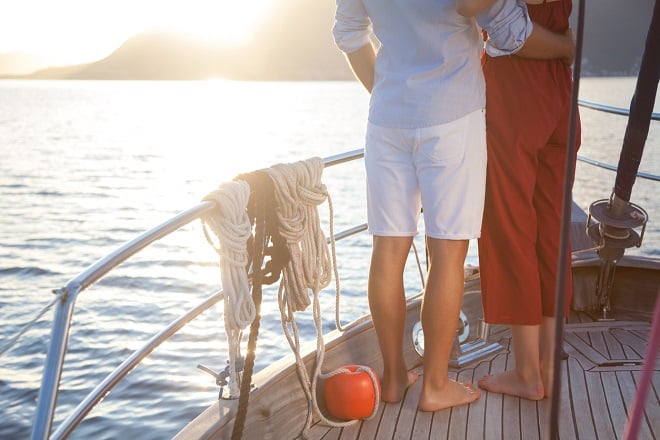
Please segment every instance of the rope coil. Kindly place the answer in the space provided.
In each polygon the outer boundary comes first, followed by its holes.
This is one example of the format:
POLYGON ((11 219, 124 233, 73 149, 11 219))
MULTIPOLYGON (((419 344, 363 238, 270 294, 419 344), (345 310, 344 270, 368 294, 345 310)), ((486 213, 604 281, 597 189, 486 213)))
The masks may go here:
MULTIPOLYGON (((321 373, 325 352, 319 296, 320 291, 329 285, 334 272, 336 284, 336 299, 337 307, 336 320, 337 328, 341 329, 339 321, 339 280, 336 265, 333 224, 333 212, 331 199, 326 187, 321 180, 324 167, 323 159, 317 157, 290 164, 278 164, 267 170, 274 182, 280 233, 286 241, 291 258, 283 272, 283 278, 278 293, 278 299, 283 330, 296 359, 297 374, 308 403, 307 417, 301 435, 307 439, 314 412, 327 425, 338 427, 349 426, 358 421, 335 422, 326 418, 319 409, 316 390, 319 379, 330 377, 321 373), (294 312, 303 311, 311 304, 317 338, 316 356, 312 374, 310 378, 300 353, 301 348, 299 335, 294 312), (331 257, 328 242, 320 226, 320 220, 317 207, 327 200, 330 214, 331 257), (310 301, 310 289, 313 295, 310 301)), ((371 417, 377 412, 378 401, 371 417)), ((334 371, 330 376, 339 373, 334 371)))
POLYGON ((286 299, 291 306, 292 311, 304 311, 311 303, 308 289, 320 290, 328 285, 331 279, 331 266, 326 239, 320 227, 319 217, 316 208, 328 198, 327 188, 320 180, 324 166, 321 158, 314 158, 290 164, 277 164, 266 170, 274 183, 280 234, 285 239, 291 259, 284 269, 284 289, 287 294, 286 299))
MULTIPOLYGON (((282 276, 278 291, 278 301, 283 331, 296 358, 296 371, 308 404, 307 416, 301 435, 307 439, 314 412, 326 424, 337 427, 348 426, 358 421, 354 420, 340 423, 328 420, 320 411, 316 396, 317 381, 347 371, 340 369, 324 375, 321 371, 325 353, 319 292, 330 284, 334 273, 336 288, 336 307, 335 322, 340 331, 339 306, 340 290, 335 251, 332 201, 326 187, 322 182, 322 175, 325 165, 321 158, 314 158, 289 164, 278 164, 253 174, 238 176, 234 181, 224 184, 204 199, 216 202, 217 210, 203 219, 205 237, 219 254, 223 288, 227 293, 225 297, 225 323, 229 344, 231 393, 238 393, 236 372, 234 367, 239 349, 241 331, 257 318, 250 290, 247 268, 250 263, 248 248, 251 238, 251 218, 255 218, 253 202, 261 200, 262 209, 267 198, 274 198, 274 203, 266 209, 267 214, 263 216, 265 232, 261 256, 253 255, 253 271, 260 276, 254 283, 272 283, 282 276), (311 305, 317 337, 316 356, 311 378, 301 356, 301 345, 295 314, 305 310, 311 305), (330 240, 327 240, 320 224, 318 206, 327 201, 329 208, 330 240), (264 255, 272 256, 261 271, 264 255), (211 239, 208 228, 216 234, 218 243, 211 239), (262 178, 268 176, 272 189, 262 178), (274 245, 267 246, 269 238, 274 245)), ((376 413, 379 399, 377 381, 370 369, 364 369, 372 378, 378 396, 371 419, 376 413)), ((233 437, 240 438, 242 431, 240 425, 233 437)), ((244 382, 240 395, 246 389, 249 394, 249 387, 244 382)))
POLYGON ((249 259, 247 245, 250 238, 252 229, 247 212, 247 206, 250 194, 250 188, 246 181, 232 181, 224 183, 203 199, 216 203, 216 209, 202 219, 204 233, 207 240, 219 255, 222 285, 225 293, 224 298, 224 320, 228 343, 230 374, 229 388, 232 395, 239 395, 239 380, 236 365, 239 357, 241 332, 254 320, 256 313, 254 302, 250 293, 250 285, 247 273, 247 267, 249 259), (217 245, 211 238, 208 229, 212 229, 218 240, 217 245))

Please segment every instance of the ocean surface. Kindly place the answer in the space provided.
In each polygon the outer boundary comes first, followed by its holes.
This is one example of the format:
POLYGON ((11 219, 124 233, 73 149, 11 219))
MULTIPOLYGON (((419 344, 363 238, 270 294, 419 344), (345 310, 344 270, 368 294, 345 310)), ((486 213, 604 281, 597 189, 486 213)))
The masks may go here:
MULTIPOLYGON (((118 246, 193 205, 219 185, 243 172, 316 156, 324 157, 362 147, 369 95, 355 82, 230 82, 0 81, 0 340, 0 349, 44 308, 52 298, 52 292, 118 246)), ((90 390, 153 334, 221 287, 217 255, 205 239, 199 220, 138 254, 79 296, 75 309, 54 426, 58 426, 90 390)), ((73 434, 71 438, 170 438, 218 397, 214 378, 196 368, 199 363, 218 371, 224 368, 227 358, 221 305, 215 306, 155 351, 102 401, 73 434)), ((51 308, 0 359, 0 439, 29 438, 53 316, 51 308)), ((367 313, 366 286, 370 238, 364 234, 338 243, 342 323, 367 313)), ((325 170, 323 179, 332 197, 336 232, 364 221, 364 173, 361 161, 325 170)), ((583 142, 580 155, 617 165, 627 119, 582 108, 583 142)), ((279 322, 276 291, 265 290, 256 364, 257 371, 290 352, 279 322)), ((660 258, 660 202, 657 183, 637 178, 631 199, 650 215, 642 247, 626 253, 660 258)), ((583 78, 580 83, 580 98, 628 108, 636 78, 583 78)), ((611 196, 615 174, 578 162, 573 198, 585 211, 593 201, 611 196)), ((639 171, 660 175, 660 123, 654 122, 648 137, 639 171)), ((334 283, 321 294, 325 330, 334 328, 334 288, 334 283)), ((316 337, 310 310, 299 314, 298 323, 303 340, 310 342, 316 337)), ((410 296, 418 292, 421 283, 411 257, 405 285, 410 296)), ((476 243, 471 243, 467 263, 478 265, 476 243)), ((319 211, 327 235, 328 209, 324 204, 319 211)))

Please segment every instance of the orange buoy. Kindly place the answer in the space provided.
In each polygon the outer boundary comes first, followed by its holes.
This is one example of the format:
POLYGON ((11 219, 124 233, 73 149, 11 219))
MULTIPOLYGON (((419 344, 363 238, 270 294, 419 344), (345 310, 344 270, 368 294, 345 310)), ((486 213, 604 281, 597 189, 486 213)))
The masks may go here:
POLYGON ((357 365, 347 365, 333 371, 325 382, 325 398, 327 409, 332 416, 338 419, 348 420, 369 418, 377 407, 380 391, 380 383, 376 372, 369 367, 357 365))

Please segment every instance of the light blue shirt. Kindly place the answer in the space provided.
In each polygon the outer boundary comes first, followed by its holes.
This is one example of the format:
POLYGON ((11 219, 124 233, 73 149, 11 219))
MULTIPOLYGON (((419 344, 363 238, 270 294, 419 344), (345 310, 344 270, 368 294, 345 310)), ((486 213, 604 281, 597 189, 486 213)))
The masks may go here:
POLYGON ((490 34, 487 49, 492 56, 514 53, 521 48, 532 28, 525 4, 510 0, 499 0, 475 19, 463 17, 456 12, 454 0, 337 0, 337 6, 333 33, 337 46, 346 53, 354 52, 369 42, 372 32, 380 43, 376 59, 374 83, 370 102, 369 121, 379 126, 397 128, 418 128, 446 123, 485 107, 485 84, 480 64, 480 54, 484 46, 480 33, 479 24, 490 34))

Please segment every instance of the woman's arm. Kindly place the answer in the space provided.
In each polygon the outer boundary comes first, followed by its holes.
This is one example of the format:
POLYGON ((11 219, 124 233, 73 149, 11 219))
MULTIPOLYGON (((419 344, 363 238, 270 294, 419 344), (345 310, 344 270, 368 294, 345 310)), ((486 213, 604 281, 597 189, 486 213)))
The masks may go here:
POLYGON ((471 17, 476 15, 484 10, 489 7, 493 5, 496 0, 455 0, 455 4, 457 12, 461 15, 467 17, 471 17))
POLYGON ((515 54, 524 58, 546 59, 560 59, 567 64, 572 65, 575 54, 575 44, 572 32, 570 28, 563 34, 553 32, 539 25, 535 24, 531 33, 520 50, 515 54))
MULTIPOLYGON (((467 17, 474 16, 494 4, 496 0, 455 0, 455 4, 457 11, 459 14, 467 17)), ((524 0, 525 3, 530 4, 538 5, 539 4, 559 1, 561 0, 524 0)))
POLYGON ((568 64, 572 64, 575 53, 575 45, 572 32, 568 30, 562 34, 553 32, 546 28, 531 21, 525 3, 514 0, 455 0, 456 7, 461 9, 461 13, 472 13, 477 10, 476 18, 478 23, 488 34, 488 40, 486 44, 486 51, 490 56, 517 55, 527 58, 544 59, 560 59, 568 64))

